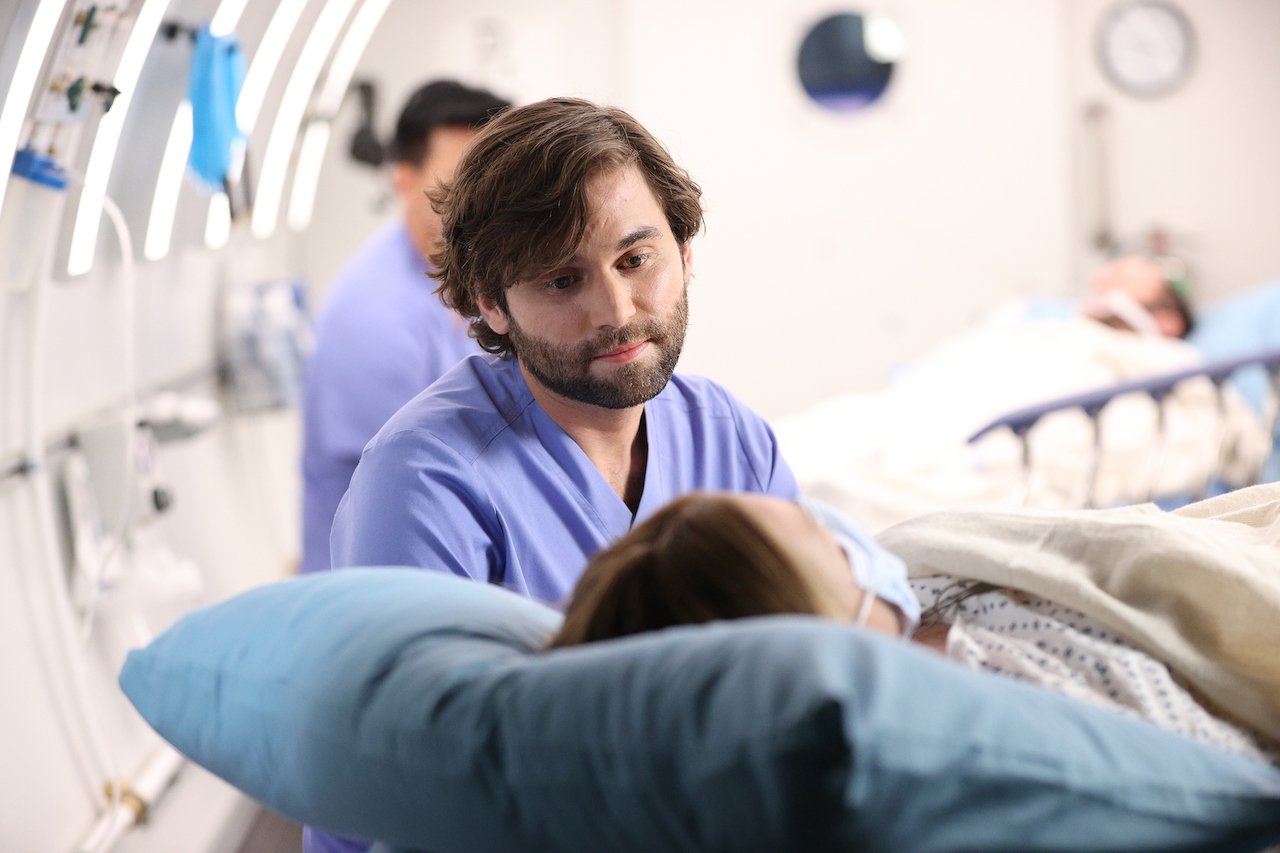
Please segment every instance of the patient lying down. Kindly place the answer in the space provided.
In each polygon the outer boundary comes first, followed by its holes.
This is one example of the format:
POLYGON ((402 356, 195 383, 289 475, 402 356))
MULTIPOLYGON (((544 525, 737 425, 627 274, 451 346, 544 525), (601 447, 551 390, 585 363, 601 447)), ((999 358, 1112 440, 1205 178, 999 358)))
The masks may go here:
MULTIPOLYGON (((1224 717, 1196 688, 1172 673, 1167 663, 1139 648, 1111 628, 1117 621, 1077 609, 1074 595, 1062 601, 981 580, 918 570, 924 551, 911 558, 913 578, 908 582, 906 566, 845 518, 818 504, 796 503, 759 495, 695 493, 676 500, 590 561, 575 590, 553 647, 581 644, 679 625, 774 614, 809 614, 849 622, 929 646, 963 664, 1037 683, 1083 700, 1133 713, 1165 728, 1235 751, 1273 762, 1280 756, 1274 740, 1224 717)), ((1097 532, 1058 526, 1059 538, 1078 537, 1085 552, 1097 532)), ((1194 525, 1199 521, 1162 515, 1142 521, 1194 525)), ((1125 511, 1057 515, 1101 518, 1125 511)), ((914 522, 929 527, 929 516, 914 522)), ((1030 524, 1039 517, 1023 512, 1030 524)), ((1140 625, 1133 636, 1145 637, 1140 625)), ((970 518, 959 529, 974 526, 970 518)))

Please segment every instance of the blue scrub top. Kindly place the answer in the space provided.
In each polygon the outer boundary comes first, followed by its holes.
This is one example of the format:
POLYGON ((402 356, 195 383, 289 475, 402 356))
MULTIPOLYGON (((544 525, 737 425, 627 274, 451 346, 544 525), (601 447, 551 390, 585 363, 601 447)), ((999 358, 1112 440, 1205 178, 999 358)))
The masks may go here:
POLYGON ((767 424, 723 389, 705 378, 675 375, 660 394, 645 405, 648 457, 643 493, 635 517, 580 448, 535 402, 516 361, 476 355, 464 360, 393 416, 366 448, 335 519, 331 543, 334 566, 408 565, 446 570, 462 576, 500 584, 535 599, 557 605, 566 601, 589 557, 674 498, 693 490, 726 490, 765 493, 794 500, 800 492, 767 424))
POLYGON ((479 348, 467 335, 465 321, 445 308, 434 292, 436 283, 428 277, 429 266, 412 242, 402 221, 396 220, 375 234, 339 272, 316 322, 315 349, 306 366, 304 391, 303 506, 303 572, 329 569, 329 536, 335 512, 360 458, 361 451, 388 418, 460 360, 479 348))

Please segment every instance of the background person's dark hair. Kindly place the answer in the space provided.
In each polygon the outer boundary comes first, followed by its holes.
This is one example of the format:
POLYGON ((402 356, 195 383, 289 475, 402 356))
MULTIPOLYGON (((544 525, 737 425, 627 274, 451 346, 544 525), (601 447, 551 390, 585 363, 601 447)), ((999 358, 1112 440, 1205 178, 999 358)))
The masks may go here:
POLYGON ((506 310, 505 288, 569 262, 576 251, 588 224, 587 183, 596 173, 636 165, 660 204, 676 242, 682 246, 702 228, 701 189, 637 120, 622 110, 572 98, 554 98, 505 111, 478 134, 459 165, 453 181, 428 193, 443 222, 442 241, 432 256, 442 302, 472 323, 471 332, 485 351, 506 356, 514 352, 508 336, 495 333, 482 318, 478 302, 483 296, 506 310))
POLYGON ((388 161, 420 164, 426 155, 428 135, 435 128, 445 126, 483 127, 497 114, 510 106, 510 102, 484 89, 472 88, 452 80, 440 80, 423 85, 408 98, 398 118, 388 152, 388 161))
POLYGON ((1184 339, 1194 330, 1196 322, 1195 314, 1188 299, 1177 289, 1171 286, 1170 289, 1173 297, 1174 305, 1183 323, 1183 331, 1180 337, 1184 339))

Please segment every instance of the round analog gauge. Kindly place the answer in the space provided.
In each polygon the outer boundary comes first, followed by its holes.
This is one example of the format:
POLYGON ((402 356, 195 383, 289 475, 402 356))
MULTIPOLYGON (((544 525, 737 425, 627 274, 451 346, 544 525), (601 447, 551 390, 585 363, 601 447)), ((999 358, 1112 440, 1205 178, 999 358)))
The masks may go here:
POLYGON ((1194 57, 1194 31, 1188 18, 1179 8, 1163 0, 1124 0, 1111 8, 1100 22, 1097 47, 1100 63, 1109 80, 1120 89, 1132 95, 1151 97, 1167 94, 1182 84, 1190 74, 1194 57))

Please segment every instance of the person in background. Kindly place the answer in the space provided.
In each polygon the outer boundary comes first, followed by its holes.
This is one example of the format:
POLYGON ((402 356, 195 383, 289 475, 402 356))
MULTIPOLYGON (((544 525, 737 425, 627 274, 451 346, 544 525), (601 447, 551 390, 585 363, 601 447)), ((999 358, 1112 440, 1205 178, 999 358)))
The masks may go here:
POLYGON ((1095 275, 1083 303, 1084 315, 1116 328, 1172 338, 1185 338, 1192 330, 1194 323, 1189 301, 1190 279, 1186 262, 1176 256, 1164 255, 1158 256, 1130 255, 1110 262, 1095 275))
POLYGON ((425 84, 411 95, 398 118, 390 148, 391 180, 402 214, 375 234, 337 274, 315 325, 315 349, 306 367, 304 384, 303 511, 302 572, 311 572, 330 568, 329 538, 334 515, 366 443, 393 413, 476 347, 468 337, 466 321, 439 303, 428 257, 440 235, 440 221, 425 193, 451 178, 466 145, 492 117, 510 104, 489 92, 446 80, 425 84))

